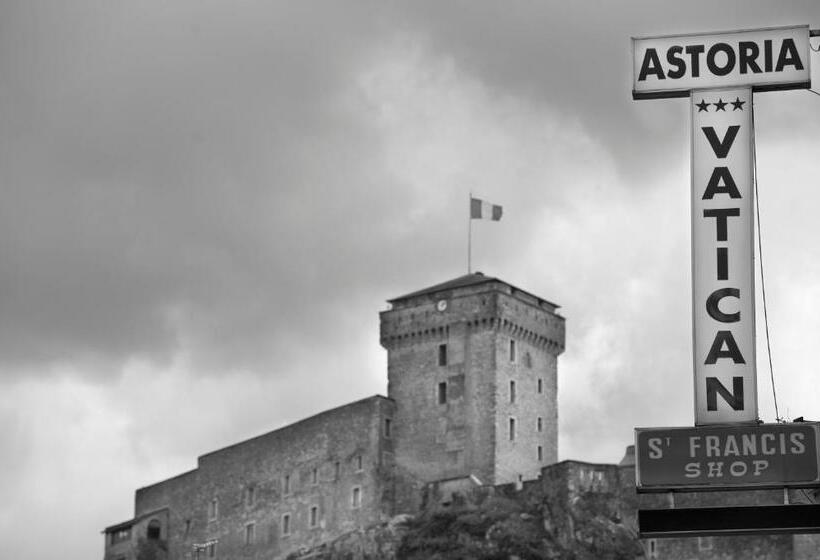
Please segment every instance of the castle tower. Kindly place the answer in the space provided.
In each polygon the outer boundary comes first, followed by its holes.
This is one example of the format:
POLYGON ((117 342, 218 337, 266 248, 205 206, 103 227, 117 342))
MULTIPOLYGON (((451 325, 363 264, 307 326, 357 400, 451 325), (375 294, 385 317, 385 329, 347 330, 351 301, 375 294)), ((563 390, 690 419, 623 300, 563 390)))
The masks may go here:
POLYGON ((472 475, 485 484, 499 484, 536 478, 542 467, 557 461, 557 356, 564 350, 564 318, 556 313, 558 306, 495 278, 474 273, 390 300, 391 308, 380 314, 381 342, 388 352, 388 396, 396 402, 394 425, 396 463, 425 481, 472 475))

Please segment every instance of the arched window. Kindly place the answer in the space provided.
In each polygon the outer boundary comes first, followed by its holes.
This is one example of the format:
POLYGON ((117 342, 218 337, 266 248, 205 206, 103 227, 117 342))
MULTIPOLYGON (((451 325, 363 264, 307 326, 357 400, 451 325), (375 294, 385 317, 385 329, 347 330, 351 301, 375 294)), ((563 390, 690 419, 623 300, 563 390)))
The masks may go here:
POLYGON ((149 522, 147 530, 147 538, 150 540, 156 540, 160 539, 161 533, 161 525, 158 520, 154 519, 149 522))

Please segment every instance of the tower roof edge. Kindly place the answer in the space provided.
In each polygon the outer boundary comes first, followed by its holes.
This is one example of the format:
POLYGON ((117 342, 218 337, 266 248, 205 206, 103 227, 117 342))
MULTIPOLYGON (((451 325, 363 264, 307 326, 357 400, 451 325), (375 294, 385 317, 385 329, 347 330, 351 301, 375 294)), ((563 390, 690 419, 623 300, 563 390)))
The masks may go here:
POLYGON ((560 306, 550 301, 515 286, 495 277, 487 276, 480 272, 474 272, 419 290, 394 298, 387 300, 390 304, 402 302, 414 298, 451 290, 456 289, 470 287, 497 282, 504 284, 516 291, 524 293, 534 298, 551 306, 557 310, 560 306))

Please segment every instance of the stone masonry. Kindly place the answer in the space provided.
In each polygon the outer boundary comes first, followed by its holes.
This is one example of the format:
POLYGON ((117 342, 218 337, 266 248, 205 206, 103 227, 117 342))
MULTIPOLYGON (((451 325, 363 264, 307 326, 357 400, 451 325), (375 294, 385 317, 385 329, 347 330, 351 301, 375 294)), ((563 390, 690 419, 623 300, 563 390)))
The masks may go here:
POLYGON ((388 397, 376 396, 327 411, 271 432, 201 456, 195 469, 136 491, 134 519, 105 528, 105 560, 229 558, 276 558, 332 540, 343 534, 418 508, 423 484, 442 478, 470 476, 487 485, 535 478, 542 467, 557 460, 557 357, 564 348, 564 321, 553 304, 496 279, 476 272, 390 301, 391 308, 381 314, 381 342, 388 352, 388 397))
POLYGON ((472 475, 488 485, 535 478, 543 466, 557 461, 557 357, 564 349, 564 319, 556 313, 557 306, 495 279, 475 274, 391 300, 392 309, 381 313, 381 343, 388 351, 388 394, 396 403, 396 461, 424 481, 472 475))
MULTIPOLYGON (((473 273, 390 300, 390 308, 380 314, 380 341, 388 353, 388 396, 374 396, 329 410, 290 425, 203 455, 195 469, 136 491, 134 518, 105 528, 105 560, 282 559, 286 557, 323 558, 341 546, 340 558, 372 558, 361 550, 397 550, 396 535, 385 537, 379 527, 390 529, 396 520, 432 507, 449 507, 455 496, 502 494, 534 505, 546 535, 568 551, 596 545, 596 531, 633 540, 640 557, 676 560, 751 558, 770 560, 806 560, 820 557, 820 538, 813 535, 668 539, 637 540, 636 513, 639 507, 665 508, 663 495, 636 495, 633 450, 616 466, 557 460, 557 358, 564 348, 564 319, 557 312, 557 306, 495 278, 473 273), (358 552, 343 551, 350 542, 358 552)), ((678 498, 681 506, 782 502, 782 491, 692 493, 678 498)), ((791 491, 790 500, 818 499, 818 492, 791 491)))
POLYGON ((301 547, 313 546, 348 531, 387 519, 392 515, 393 478, 392 473, 393 441, 386 427, 394 414, 394 402, 384 397, 376 396, 330 410, 283 428, 201 456, 196 469, 136 491, 135 519, 106 529, 106 560, 133 559, 151 540, 171 558, 271 558, 301 547), (150 539, 146 529, 152 521, 159 524, 161 531, 150 539))

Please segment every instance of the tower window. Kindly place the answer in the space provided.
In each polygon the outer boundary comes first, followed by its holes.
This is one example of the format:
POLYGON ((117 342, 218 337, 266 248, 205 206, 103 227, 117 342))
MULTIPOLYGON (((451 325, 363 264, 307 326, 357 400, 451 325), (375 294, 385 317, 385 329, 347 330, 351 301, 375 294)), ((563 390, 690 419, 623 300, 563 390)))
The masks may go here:
POLYGON ((536 426, 538 432, 542 432, 543 430, 543 420, 541 416, 537 417, 536 426))
POLYGON ((248 486, 246 489, 245 499, 247 507, 251 507, 255 504, 256 490, 254 486, 248 486))
POLYGON ((390 418, 386 418, 384 422, 384 437, 386 438, 391 438, 392 421, 390 418))
POLYGON ((440 344, 438 347, 438 366, 446 366, 448 362, 447 361, 447 344, 440 344))
POLYGON ((282 520, 281 527, 283 536, 291 535, 291 516, 288 512, 282 516, 282 520))
POLYGON ((702 552, 703 551, 707 551, 712 550, 713 546, 713 537, 704 537, 700 536, 702 537, 698 537, 698 550, 702 552))
POLYGON ((361 505, 361 489, 358 487, 354 487, 352 490, 352 499, 351 503, 353 508, 359 508, 361 505))
POLYGON ((538 462, 543 461, 543 447, 542 445, 538 445, 537 448, 537 460, 540 461, 538 462))
POLYGON ((509 361, 511 362, 515 362, 516 360, 516 347, 515 340, 510 340, 509 347, 509 361))
POLYGON ((314 485, 318 484, 318 468, 313 467, 311 474, 311 483, 314 485))
POLYGON ((537 381, 537 393, 542 394, 543 392, 543 380, 542 378, 538 378, 537 381))
POLYGON ((510 442, 515 440, 516 430, 516 422, 515 418, 510 418, 509 421, 509 438, 510 442))
POLYGON ((283 492, 286 495, 290 493, 291 489, 291 480, 290 475, 285 475, 282 480, 282 484, 283 492))
POLYGON ((524 364, 526 368, 531 369, 532 367, 532 358, 530 353, 526 352, 524 356, 524 364))
POLYGON ((341 470, 341 465, 339 461, 334 462, 334 477, 336 481, 340 478, 341 470))
POLYGON ((255 540, 255 523, 248 523, 245 527, 245 544, 250 545, 254 544, 255 540))
POLYGON ((510 403, 514 403, 516 398, 516 382, 511 380, 509 383, 509 395, 510 403))
POLYGON ((212 542, 208 545, 207 551, 209 559, 210 558, 215 558, 216 556, 216 543, 212 542))
POLYGON ((160 539, 161 533, 161 526, 159 520, 154 519, 149 522, 146 535, 148 540, 156 540, 160 539))
POLYGON ((112 545, 122 541, 129 540, 131 536, 131 532, 130 528, 126 529, 121 529, 111 533, 110 536, 112 545))
POLYGON ((209 504, 208 515, 208 519, 212 521, 218 519, 218 502, 217 498, 213 498, 209 504))
POLYGON ((447 382, 440 382, 438 385, 438 404, 447 404, 447 382))
POLYGON ((363 459, 362 455, 358 455, 356 458, 356 467, 357 471, 361 471, 363 468, 363 459))

